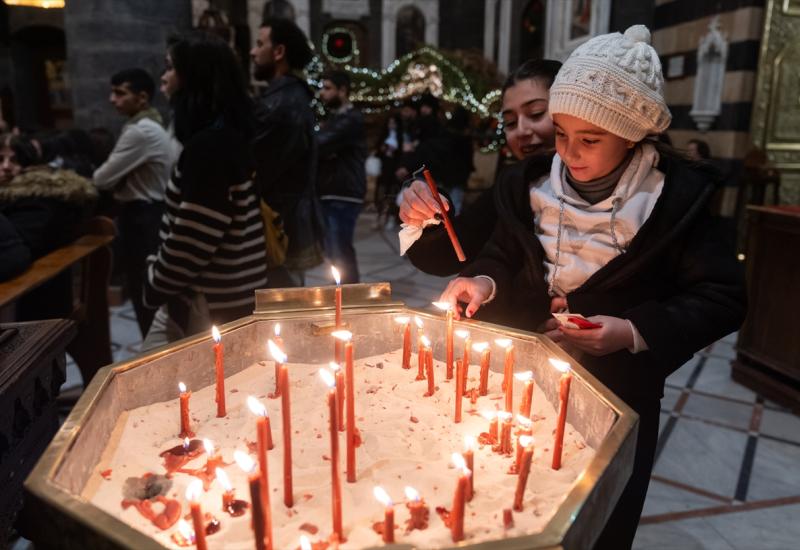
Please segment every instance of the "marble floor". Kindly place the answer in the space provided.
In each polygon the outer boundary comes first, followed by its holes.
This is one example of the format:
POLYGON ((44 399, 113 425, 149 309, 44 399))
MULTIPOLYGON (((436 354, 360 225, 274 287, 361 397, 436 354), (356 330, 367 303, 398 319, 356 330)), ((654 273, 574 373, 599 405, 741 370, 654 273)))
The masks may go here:
MULTIPOLYGON (((729 360, 734 357, 735 335, 730 335, 702 351, 668 378, 662 406, 660 433, 656 461, 642 518, 633 547, 640 550, 788 550, 800 547, 800 425, 800 418, 731 380, 729 360)), ((415 307, 424 307, 439 295, 448 280, 421 273, 399 255, 396 231, 378 231, 372 228, 375 217, 365 213, 359 222, 355 239, 362 281, 390 281, 394 296, 415 307)), ((127 303, 112 310, 112 333, 115 360, 121 360, 137 353, 140 340, 132 308, 127 303)), ((327 267, 321 267, 306 274, 309 286, 331 284, 327 267)), ((65 389, 81 384, 79 372, 70 364, 65 389)), ((15 550, 21 550, 25 547, 21 541, 15 550)))

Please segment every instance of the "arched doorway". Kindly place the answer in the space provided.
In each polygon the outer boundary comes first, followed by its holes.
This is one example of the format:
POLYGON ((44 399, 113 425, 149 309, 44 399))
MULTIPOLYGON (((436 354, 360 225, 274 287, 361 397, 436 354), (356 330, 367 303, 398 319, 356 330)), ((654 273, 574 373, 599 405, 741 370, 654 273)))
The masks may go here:
POLYGON ((520 63, 533 58, 544 58, 545 44, 546 14, 546 0, 531 0, 525 7, 521 18, 519 59, 520 63))
POLYGON ((266 2, 265 2, 263 10, 263 17, 281 17, 294 21, 296 17, 294 6, 287 0, 271 0, 266 2))
POLYGON ((399 58, 403 55, 415 50, 419 48, 425 44, 425 34, 426 22, 423 13, 415 6, 408 5, 398 9, 396 23, 395 48, 395 56, 399 58))
POLYGON ((72 108, 70 94, 65 76, 66 66, 66 44, 64 31, 56 27, 37 25, 22 28, 11 36, 11 55, 15 76, 14 80, 15 112, 17 123, 25 130, 66 127, 72 122, 72 108))

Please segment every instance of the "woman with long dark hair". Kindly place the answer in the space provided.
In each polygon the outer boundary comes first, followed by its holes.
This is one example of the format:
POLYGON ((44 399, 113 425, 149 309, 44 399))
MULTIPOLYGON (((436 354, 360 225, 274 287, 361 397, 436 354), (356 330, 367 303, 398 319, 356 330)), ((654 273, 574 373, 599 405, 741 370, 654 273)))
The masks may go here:
POLYGON ((173 112, 173 132, 183 148, 166 191, 167 210, 161 222, 160 236, 162 241, 157 254, 149 266, 144 295, 145 304, 159 310, 142 347, 148 349, 209 328, 211 323, 223 323, 251 313, 255 290, 266 285, 266 262, 263 227, 257 195, 251 179, 253 165, 249 152, 251 105, 238 59, 228 45, 215 36, 198 31, 170 39, 161 89, 169 99, 173 112))

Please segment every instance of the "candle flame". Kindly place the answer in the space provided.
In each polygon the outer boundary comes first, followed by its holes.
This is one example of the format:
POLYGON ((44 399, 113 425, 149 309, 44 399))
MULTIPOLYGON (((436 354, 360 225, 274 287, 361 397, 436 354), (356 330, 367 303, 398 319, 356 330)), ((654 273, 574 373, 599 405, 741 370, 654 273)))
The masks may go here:
POLYGON ((479 342, 473 344, 473 350, 477 352, 482 352, 487 349, 488 349, 490 343, 486 342, 479 342))
POLYGON ((352 340, 352 333, 347 330, 339 330, 331 333, 333 337, 346 342, 352 340))
POLYGON ((426 347, 430 347, 431 346, 431 342, 429 338, 428 337, 423 335, 421 338, 421 340, 422 344, 426 347))
POLYGON ((247 453, 240 450, 234 450, 234 459, 237 464, 244 472, 248 473, 252 473, 255 468, 255 462, 247 453))
POLYGON ((287 356, 284 352, 272 339, 268 339, 268 348, 271 355, 275 361, 282 364, 287 361, 287 356))
POLYGON ((534 440, 535 439, 531 436, 525 435, 521 435, 519 438, 519 444, 523 447, 527 447, 533 444, 534 440))
POLYGON ((336 384, 335 382, 335 378, 328 369, 319 369, 320 376, 321 376, 325 384, 330 388, 334 388, 336 384))
POLYGON ((215 470, 215 475, 217 480, 226 492, 230 491, 232 490, 232 486, 229 478, 224 470, 218 467, 215 470))
POLYGON ((549 358, 550 364, 558 370, 563 373, 570 371, 570 364, 564 361, 553 358, 549 358))
POLYGON ((203 482, 199 479, 194 479, 188 486, 186 490, 185 496, 187 500, 191 502, 196 501, 199 497, 203 489, 203 482))
POLYGON ((181 518, 178 523, 178 530, 182 537, 187 541, 191 542, 194 536, 194 532, 187 521, 181 518))
POLYGON ((188 450, 190 445, 190 441, 188 437, 185 437, 183 442, 183 446, 185 450, 188 450))
POLYGON ((420 501, 420 495, 418 491, 412 487, 406 486, 404 489, 407 499, 416 502, 420 501))
POLYGON ((476 438, 470 435, 466 435, 464 438, 464 446, 465 450, 469 451, 470 450, 474 450, 477 444, 477 442, 476 438))
POLYGON ((410 319, 408 316, 399 316, 394 318, 394 321, 399 324, 405 324, 409 323, 410 319))
POLYGON ((182 393, 186 393, 187 389, 186 385, 182 382, 179 382, 178 386, 179 388, 179 392, 182 393))
POLYGON ((247 405, 251 412, 257 415, 266 417, 268 414, 266 407, 259 400, 253 396, 248 396, 246 401, 247 405))
POLYGON ((495 419, 497 415, 496 411, 486 410, 481 412, 481 415, 487 420, 491 421, 495 419))
POLYGON ((503 338, 499 338, 501 339, 495 339, 495 344, 503 348, 507 348, 511 346, 513 344, 512 343, 511 339, 503 338))
POLYGON ((441 301, 437 302, 432 302, 432 306, 433 305, 437 308, 445 312, 450 310, 452 306, 449 302, 444 302, 441 301))
POLYGON ((423 322, 420 317, 415 315, 414 318, 415 323, 418 328, 421 329, 422 329, 423 325, 423 322))
POLYGON ((332 371, 337 372, 341 369, 341 366, 337 363, 332 361, 330 362, 329 363, 329 367, 332 371))
POLYGON ((380 486, 374 486, 373 493, 376 499, 384 505, 384 506, 389 507, 393 505, 392 500, 386 491, 380 486))
POLYGON ((456 336, 460 338, 465 339, 469 337, 471 333, 467 330, 463 329, 459 329, 454 331, 456 336))
POLYGON ((203 444, 206 454, 210 456, 212 455, 214 450, 214 446, 212 441, 204 438, 203 440, 203 444))
POLYGON ((460 453, 453 453, 451 457, 452 461, 456 468, 461 470, 466 475, 470 475, 471 471, 467 468, 465 459, 463 457, 460 453))
POLYGON ((300 546, 301 550, 312 550, 312 546, 308 537, 304 535, 301 535, 300 540, 300 546))
POLYGON ((531 419, 523 415, 519 414, 516 417, 517 422, 522 425, 523 428, 529 428, 532 424, 532 423, 531 419))
POLYGON ((497 411, 497 416, 500 420, 505 421, 510 420, 513 416, 513 414, 509 412, 501 411, 497 411))
POLYGON ((218 329, 215 325, 213 325, 211 330, 213 339, 216 343, 220 343, 221 337, 220 333, 218 329))
POLYGON ((276 323, 273 328, 273 332, 275 336, 276 337, 280 337, 281 331, 281 327, 280 323, 276 323))
POLYGON ((524 371, 526 372, 515 373, 515 378, 520 381, 525 382, 529 381, 533 379, 533 371, 524 371))
POLYGON ((331 266, 331 272, 335 282, 338 287, 341 283, 341 279, 339 270, 334 266, 331 266))

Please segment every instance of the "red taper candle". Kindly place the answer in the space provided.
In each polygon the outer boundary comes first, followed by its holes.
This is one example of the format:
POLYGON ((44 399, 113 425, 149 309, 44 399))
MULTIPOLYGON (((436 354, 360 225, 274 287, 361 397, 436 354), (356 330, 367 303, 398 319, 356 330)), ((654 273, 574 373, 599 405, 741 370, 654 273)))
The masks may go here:
POLYGON ((561 466, 563 447, 563 442, 568 406, 569 394, 572 377, 570 366, 566 362, 551 358, 549 361, 554 367, 562 373, 559 386, 559 413, 556 430, 552 461, 552 469, 558 470, 561 466))
POLYGON ((212 326, 212 337, 215 343, 213 349, 215 357, 215 373, 216 391, 215 398, 217 405, 217 417, 222 417, 226 416, 226 399, 224 386, 225 380, 223 353, 223 346, 221 342, 221 336, 219 331, 216 326, 212 326))
POLYGON ((353 484, 356 480, 356 445, 357 429, 355 424, 354 381, 354 374, 352 333, 348 331, 337 331, 332 334, 338 339, 344 342, 345 368, 346 402, 346 473, 348 482, 353 484))
POLYGON ((469 478, 471 473, 466 467, 465 459, 459 453, 453 453, 452 460, 456 467, 460 471, 454 495, 453 506, 449 518, 452 542, 459 542, 464 539, 464 520, 466 500, 466 495, 468 490, 469 478))
POLYGON ((383 542, 388 543, 394 543, 394 512, 393 503, 387 492, 381 486, 376 486, 373 491, 375 498, 384 505, 384 521, 382 537, 383 542))
POLYGON ((336 394, 336 379, 330 372, 320 368, 320 374, 326 384, 329 388, 327 399, 329 414, 329 425, 331 456, 332 509, 332 528, 338 542, 345 542, 343 533, 342 522, 341 483, 339 464, 340 460, 337 423, 338 410, 336 394))
POLYGON ((207 550, 207 546, 205 528, 204 518, 199 500, 200 495, 203 489, 201 480, 197 479, 190 483, 186 491, 186 498, 189 502, 194 531, 195 543, 197 550, 207 550))
POLYGON ((191 392, 187 390, 186 386, 183 382, 179 382, 180 402, 180 426, 181 430, 179 435, 181 438, 192 437, 196 434, 191 430, 189 408, 189 400, 191 396, 191 392))
POLYGON ((464 372, 462 360, 456 360, 456 373, 455 396, 455 408, 454 423, 460 423, 462 419, 463 384, 464 372))
POLYGON ((529 436, 521 436, 519 440, 523 448, 522 456, 520 464, 513 506, 514 510, 518 511, 522 511, 523 507, 522 503, 526 486, 530 471, 533 453, 533 438, 529 436))
POLYGON ((265 516, 265 510, 263 506, 262 497, 263 492, 261 487, 262 479, 254 461, 250 458, 248 454, 237 449, 234 453, 235 460, 239 466, 243 470, 248 474, 248 478, 251 501, 251 507, 252 527, 254 531, 255 543, 256 550, 266 550, 266 533, 264 520, 265 516))

